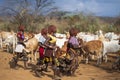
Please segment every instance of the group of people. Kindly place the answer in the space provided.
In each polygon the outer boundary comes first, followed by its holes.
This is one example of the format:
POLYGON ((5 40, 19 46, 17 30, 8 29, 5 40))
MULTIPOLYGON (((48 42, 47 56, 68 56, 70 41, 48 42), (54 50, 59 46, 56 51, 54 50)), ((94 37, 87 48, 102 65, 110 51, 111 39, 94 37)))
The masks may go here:
POLYGON ((56 45, 56 40, 57 40, 55 36, 56 30, 57 32, 56 26, 52 25, 51 25, 47 28, 43 28, 41 31, 41 37, 39 39, 39 46, 40 44, 39 51, 39 60, 41 65, 41 62, 46 64, 46 68, 45 71, 48 71, 48 65, 49 63, 53 63, 54 55, 56 53, 54 53, 57 46, 56 45))
MULTIPOLYGON (((55 59, 55 53, 56 55, 55 51, 57 47, 56 44, 57 39, 55 35, 55 34, 57 31, 57 27, 53 25, 51 25, 46 28, 42 28, 41 31, 41 35, 39 39, 39 59, 36 65, 40 65, 45 64, 46 66, 45 70, 46 72, 48 71, 48 67, 49 63, 53 64, 53 65, 59 61, 53 59, 55 59)), ((70 36, 68 40, 67 49, 68 52, 70 48, 74 49, 75 50, 81 47, 79 44, 79 42, 77 38, 76 37, 77 33, 79 32, 77 28, 72 28, 69 30, 70 36)), ((20 45, 21 43, 24 47, 25 45, 23 43, 24 37, 24 29, 22 25, 20 28, 19 26, 19 33, 18 31, 17 35, 19 42, 20 45)), ((59 66, 58 64, 57 66, 59 66)))
MULTIPOLYGON (((36 64, 41 64, 41 61, 43 65, 45 62, 46 66, 45 71, 48 71, 48 66, 50 62, 52 65, 57 64, 56 66, 58 67, 57 69, 59 69, 59 61, 57 59, 56 61, 55 53, 56 55, 55 51, 57 47, 56 44, 56 40, 57 40, 55 36, 55 34, 57 30, 57 28, 53 25, 51 25, 47 28, 43 28, 41 31, 41 35, 42 35, 39 40, 40 47, 39 48, 39 54, 40 58, 39 56, 39 62, 36 64)), ((77 28, 72 28, 69 30, 70 36, 68 40, 67 48, 67 52, 66 53, 70 50, 68 49, 72 49, 71 48, 76 51, 78 49, 82 46, 78 44, 80 43, 79 42, 76 36, 78 32, 79 32, 77 28)), ((57 76, 59 76, 59 72, 58 74, 56 69, 55 71, 56 71, 55 74, 57 76)))

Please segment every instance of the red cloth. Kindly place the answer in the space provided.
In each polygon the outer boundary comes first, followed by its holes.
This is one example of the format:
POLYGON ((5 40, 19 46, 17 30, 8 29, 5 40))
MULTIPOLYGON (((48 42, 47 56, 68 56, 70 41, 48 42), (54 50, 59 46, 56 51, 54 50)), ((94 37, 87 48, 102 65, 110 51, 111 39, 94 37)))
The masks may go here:
POLYGON ((23 41, 25 39, 21 36, 23 36, 23 34, 19 32, 18 31, 17 36, 19 40, 19 41, 23 41))
POLYGON ((43 59, 44 57, 44 48, 43 47, 39 47, 39 55, 40 59, 43 59))
POLYGON ((19 31, 17 34, 18 39, 20 40, 22 35, 19 31))

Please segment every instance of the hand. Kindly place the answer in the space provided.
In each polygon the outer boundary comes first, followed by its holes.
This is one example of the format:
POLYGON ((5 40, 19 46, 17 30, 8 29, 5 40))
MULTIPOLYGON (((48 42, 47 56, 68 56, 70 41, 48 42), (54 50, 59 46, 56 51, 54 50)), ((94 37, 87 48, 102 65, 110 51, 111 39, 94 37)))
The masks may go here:
POLYGON ((56 46, 52 47, 55 49, 58 47, 56 46))
POLYGON ((51 46, 49 46, 49 48, 54 48, 51 46))
POLYGON ((83 46, 80 45, 77 47, 81 48, 83 46))

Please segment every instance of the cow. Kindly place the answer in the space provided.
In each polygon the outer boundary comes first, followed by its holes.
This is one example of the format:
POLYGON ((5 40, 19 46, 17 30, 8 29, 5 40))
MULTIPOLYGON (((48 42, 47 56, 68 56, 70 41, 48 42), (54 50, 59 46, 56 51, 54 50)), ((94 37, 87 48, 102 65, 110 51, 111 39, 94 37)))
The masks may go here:
POLYGON ((119 42, 119 40, 113 40, 109 41, 103 41, 104 46, 103 57, 105 58, 105 62, 107 62, 108 58, 107 57, 108 53, 114 53, 120 50, 120 45, 118 44, 119 42))
POLYGON ((12 31, 10 32, 2 31, 0 34, 0 42, 2 43, 0 43, 2 50, 3 48, 3 44, 5 47, 5 49, 7 45, 7 50, 9 53, 9 48, 12 48, 12 52, 14 53, 14 50, 17 43, 17 40, 16 33, 12 31))
MULTIPOLYGON (((37 38, 34 37, 27 40, 28 41, 22 42, 17 44, 15 50, 14 49, 15 53, 15 54, 12 55, 14 56, 13 59, 9 62, 12 63, 15 65, 15 67, 19 59, 22 59, 24 61, 24 65, 26 69, 28 67, 28 63, 30 63, 30 61, 34 62, 32 61, 36 60, 36 56, 35 52, 36 52, 39 45, 38 42, 37 38), (16 64, 14 64, 14 63, 15 63, 16 64)), ((13 67, 14 67, 14 66, 13 65, 13 67)))
POLYGON ((120 37, 119 40, 118 44, 120 45, 120 37))
POLYGON ((87 42, 82 45, 81 47, 82 53, 83 51, 83 56, 86 60, 86 63, 88 63, 89 57, 91 55, 96 55, 97 57, 97 65, 101 64, 102 57, 102 53, 104 48, 103 42, 99 40, 93 40, 88 42, 87 42))
MULTIPOLYGON (((36 51, 39 45, 39 39, 41 35, 42 34, 37 34, 35 35, 34 36, 34 37, 23 43, 26 45, 25 51, 26 50, 30 52, 31 52, 31 55, 33 59, 33 54, 34 56, 36 51)), ((67 39, 66 38, 62 38, 62 39, 57 38, 57 40, 56 44, 59 48, 63 48, 61 47, 63 46, 65 41, 67 41, 67 39)), ((35 56, 35 60, 36 60, 36 56, 35 56)), ((34 60, 32 60, 32 61, 33 61, 34 60)))
POLYGON ((81 32, 77 34, 77 38, 81 38, 84 42, 87 42, 93 40, 98 40, 98 35, 90 34, 91 33, 87 34, 86 34, 82 32, 81 32))
MULTIPOLYGON (((30 58, 31 56, 32 61, 36 60, 36 56, 35 51, 36 53, 39 45, 39 41, 34 37, 30 39, 26 42, 23 43, 26 45, 26 46, 24 50, 25 50, 25 51, 30 53, 29 56, 30 58)), ((29 60, 28 63, 30 60, 29 58, 29 60)))
POLYGON ((30 57, 32 60, 32 61, 36 60, 36 54, 35 54, 37 51, 39 44, 39 37, 42 35, 40 35, 36 37, 36 35, 37 35, 39 34, 34 35, 36 34, 26 33, 23 35, 25 36, 25 40, 20 44, 17 44, 15 51, 16 52, 22 53, 24 50, 27 54, 28 52, 29 61, 27 62, 30 62, 30 57))
POLYGON ((118 39, 119 37, 119 35, 118 35, 113 32, 109 32, 105 34, 105 38, 109 40, 109 41, 118 39))
POLYGON ((0 49, 2 45, 1 42, 2 44, 1 32, 0 30, 0 49))

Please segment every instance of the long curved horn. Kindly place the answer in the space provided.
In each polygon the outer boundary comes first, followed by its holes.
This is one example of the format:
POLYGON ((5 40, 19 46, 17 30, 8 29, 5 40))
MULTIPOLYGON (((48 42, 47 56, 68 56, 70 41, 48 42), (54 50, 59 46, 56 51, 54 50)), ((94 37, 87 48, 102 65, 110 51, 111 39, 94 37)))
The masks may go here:
POLYGON ((82 47, 81 49, 83 52, 84 54, 86 52, 82 47))

